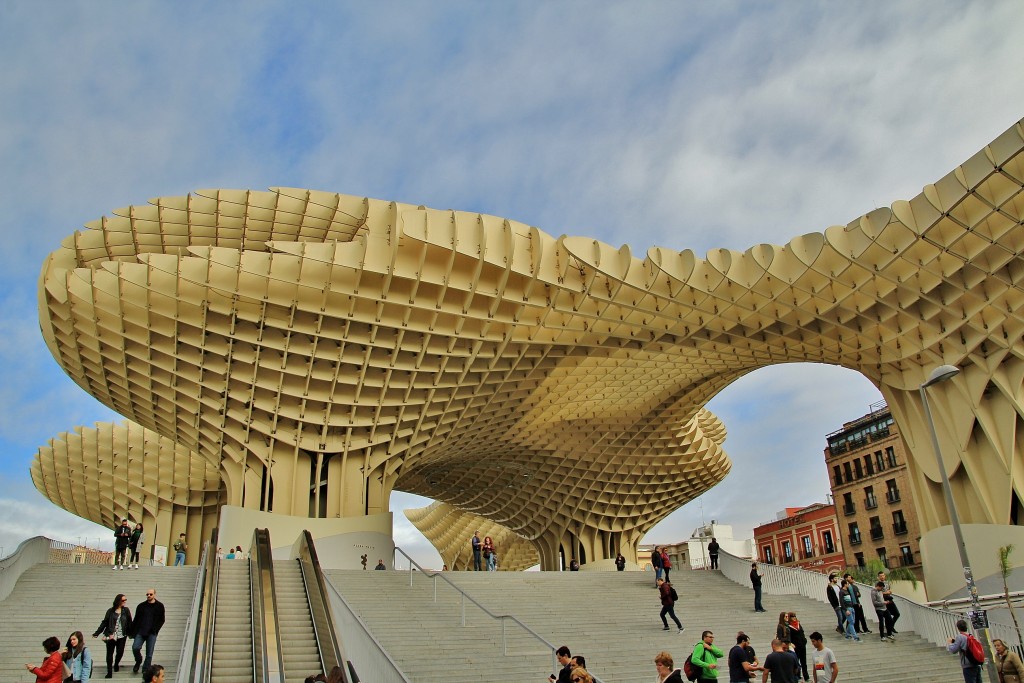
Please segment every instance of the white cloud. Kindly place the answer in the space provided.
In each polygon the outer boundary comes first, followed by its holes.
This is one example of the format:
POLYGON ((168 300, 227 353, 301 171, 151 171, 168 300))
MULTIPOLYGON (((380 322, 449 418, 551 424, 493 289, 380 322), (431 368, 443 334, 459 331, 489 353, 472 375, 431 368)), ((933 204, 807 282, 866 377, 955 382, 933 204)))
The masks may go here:
MULTIPOLYGON (((403 3, 306 7, 265 3, 106 6, 87 2, 6 4, 0 30, 0 94, 0 164, 3 305, 0 311, 0 359, 8 370, 0 390, 0 473, 25 486, 32 450, 57 432, 111 417, 56 369, 38 335, 34 283, 44 256, 79 225, 123 205, 201 187, 293 185, 501 215, 537 225, 548 232, 592 235, 614 244, 629 243, 638 255, 654 244, 701 253, 716 246, 741 249, 848 222, 869 210, 915 195, 1024 115, 1024 17, 1015 2, 916 0, 911 2, 823 3, 403 3)), ((820 457, 824 434, 863 413, 877 394, 865 380, 824 368, 795 366, 762 370, 727 388, 711 405, 730 429, 726 447, 737 465, 727 481, 704 497, 705 513, 748 526, 795 502, 752 492, 750 473, 776 477, 774 491, 792 491, 796 503, 821 499, 828 484, 820 457)), ((654 530, 677 537, 699 523, 690 505, 654 530)), ((396 537, 404 547, 423 543, 403 518, 396 498, 396 537)))

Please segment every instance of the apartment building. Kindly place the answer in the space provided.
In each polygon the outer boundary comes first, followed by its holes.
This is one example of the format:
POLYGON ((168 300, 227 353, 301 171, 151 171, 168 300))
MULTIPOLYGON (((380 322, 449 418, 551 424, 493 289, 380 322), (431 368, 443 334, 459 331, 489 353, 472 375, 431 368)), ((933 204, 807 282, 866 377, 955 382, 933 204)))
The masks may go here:
POLYGON ((919 547, 920 528, 909 493, 906 453, 896 425, 886 404, 880 402, 869 406, 870 412, 826 437, 828 445, 824 452, 837 513, 844 538, 843 544, 847 565, 864 565, 869 559, 880 559, 886 567, 906 567, 922 578, 919 547))
POLYGON ((839 537, 837 513, 834 505, 822 503, 817 503, 801 508, 786 508, 775 520, 754 528, 754 541, 759 561, 776 564, 826 573, 843 568, 845 559, 842 544, 839 537))

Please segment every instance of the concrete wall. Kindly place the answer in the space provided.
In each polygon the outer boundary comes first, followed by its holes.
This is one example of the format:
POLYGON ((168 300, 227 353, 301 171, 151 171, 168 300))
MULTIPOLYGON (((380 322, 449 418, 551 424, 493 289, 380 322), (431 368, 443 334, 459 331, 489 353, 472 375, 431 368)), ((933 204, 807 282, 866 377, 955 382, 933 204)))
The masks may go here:
MULTIPOLYGON (((1024 566, 1024 526, 977 524, 963 524, 962 528, 972 572, 981 594, 1002 591, 1001 577, 999 575, 998 548, 1012 543, 1017 550, 1009 556, 1013 567, 1024 566), (998 582, 988 580, 994 575, 998 582)), ((937 600, 964 595, 965 582, 952 527, 947 525, 935 529, 922 536, 920 543, 924 574, 930 600, 937 600)), ((1021 576, 1018 571, 1014 577, 1021 576)))
POLYGON ((367 569, 372 570, 380 558, 390 569, 394 545, 392 534, 392 512, 360 517, 319 519, 263 512, 234 506, 224 506, 221 511, 219 526, 220 546, 225 549, 239 545, 248 551, 255 528, 269 528, 275 560, 293 559, 292 547, 301 532, 308 529, 313 537, 320 562, 324 569, 361 569, 361 555, 367 554, 367 569))

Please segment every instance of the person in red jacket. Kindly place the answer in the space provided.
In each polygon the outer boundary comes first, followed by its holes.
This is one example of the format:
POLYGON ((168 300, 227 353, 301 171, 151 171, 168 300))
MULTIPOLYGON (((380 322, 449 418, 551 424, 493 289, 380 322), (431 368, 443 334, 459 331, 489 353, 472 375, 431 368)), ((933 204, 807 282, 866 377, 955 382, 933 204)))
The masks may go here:
POLYGON ((43 641, 42 645, 47 654, 41 666, 37 667, 30 664, 25 665, 27 670, 36 676, 36 683, 62 683, 63 679, 63 663, 60 651, 60 642, 57 637, 51 636, 43 641))

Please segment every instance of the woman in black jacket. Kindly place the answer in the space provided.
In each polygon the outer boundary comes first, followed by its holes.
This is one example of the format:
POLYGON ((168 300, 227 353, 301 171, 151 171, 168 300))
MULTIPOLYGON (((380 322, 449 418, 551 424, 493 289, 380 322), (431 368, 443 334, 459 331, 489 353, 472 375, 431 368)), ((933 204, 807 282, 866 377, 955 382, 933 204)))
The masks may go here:
POLYGON ((128 633, 131 628, 132 620, 130 610, 127 605, 127 597, 123 594, 118 594, 114 599, 112 607, 107 610, 97 629, 92 635, 97 638, 102 632, 102 639, 106 644, 106 658, 107 672, 105 678, 112 678, 112 673, 119 670, 119 664, 123 656, 128 633))

